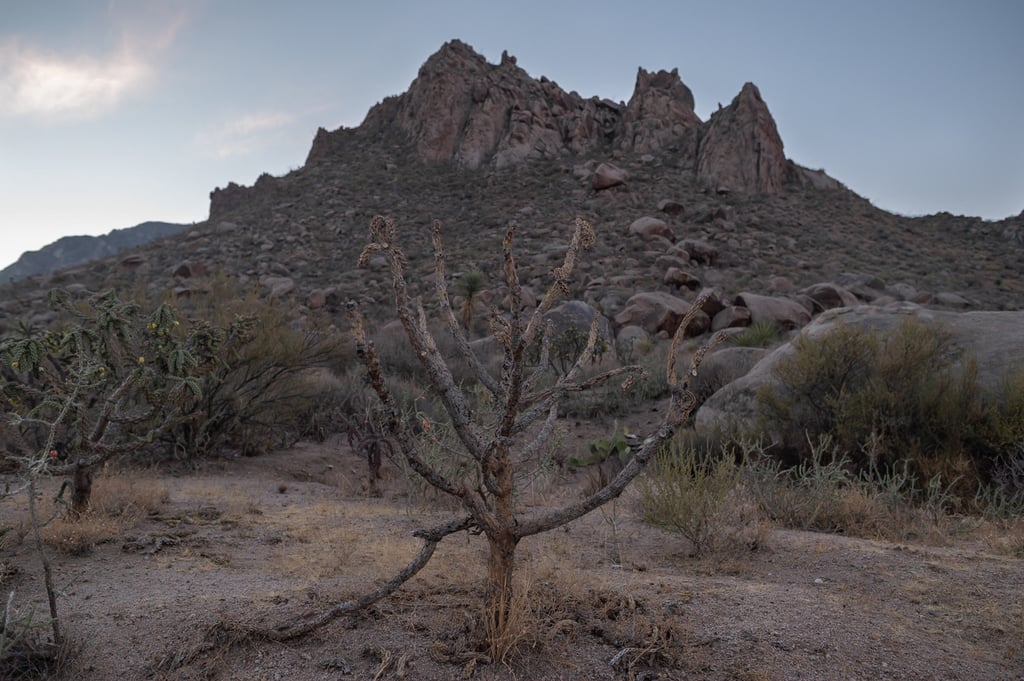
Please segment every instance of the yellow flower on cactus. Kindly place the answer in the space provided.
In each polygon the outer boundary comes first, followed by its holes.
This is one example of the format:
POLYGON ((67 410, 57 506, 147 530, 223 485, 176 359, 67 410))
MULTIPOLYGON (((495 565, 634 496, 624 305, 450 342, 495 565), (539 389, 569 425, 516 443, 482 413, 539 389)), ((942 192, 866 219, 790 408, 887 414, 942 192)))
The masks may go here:
POLYGON ((139 356, 138 359, 138 363, 141 365, 145 363, 145 357, 143 356, 139 356))
POLYGON ((11 367, 14 369, 18 369, 19 367, 19 362, 17 361, 12 361, 11 363, 11 367))

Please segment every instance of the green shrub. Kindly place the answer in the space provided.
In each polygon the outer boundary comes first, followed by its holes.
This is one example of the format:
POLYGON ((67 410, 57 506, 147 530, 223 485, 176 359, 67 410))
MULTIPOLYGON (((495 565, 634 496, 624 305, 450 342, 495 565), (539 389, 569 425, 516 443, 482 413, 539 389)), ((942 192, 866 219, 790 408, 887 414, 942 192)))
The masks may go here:
POLYGON ((731 458, 692 446, 678 437, 656 456, 654 469, 640 483, 641 507, 644 520, 651 524, 679 534, 690 542, 696 557, 713 550, 717 542, 723 535, 727 519, 728 501, 739 481, 739 472, 731 458))
MULTIPOLYGON (((284 307, 261 297, 254 291, 241 294, 218 290, 192 312, 204 323, 218 324, 227 319, 248 319, 244 339, 224 352, 202 377, 200 394, 181 410, 189 419, 170 431, 165 439, 179 458, 193 458, 219 454, 225 449, 233 449, 244 455, 252 455, 291 444, 314 423, 319 430, 330 426, 314 415, 321 409, 335 409, 338 400, 331 400, 339 385, 329 378, 329 369, 343 364, 353 356, 350 340, 336 330, 309 325, 299 328, 292 326, 284 307)), ((344 429, 344 423, 337 423, 337 430, 344 429)))
POLYGON ((742 347, 752 347, 765 348, 776 344, 781 338, 783 330, 779 325, 771 321, 760 321, 752 324, 730 338, 731 345, 742 347))
POLYGON ((776 367, 777 385, 765 385, 757 396, 766 428, 779 434, 784 453, 799 462, 812 455, 808 443, 826 435, 835 442, 839 456, 849 460, 853 472, 878 471, 885 474, 904 469, 917 481, 957 481, 955 492, 962 499, 969 499, 993 472, 1004 452, 1024 437, 1021 415, 1024 411, 1024 379, 1009 381, 1001 396, 985 396, 978 383, 976 363, 969 357, 956 359, 946 331, 909 319, 890 334, 841 325, 827 335, 818 338, 800 337, 795 343, 795 352, 776 367))

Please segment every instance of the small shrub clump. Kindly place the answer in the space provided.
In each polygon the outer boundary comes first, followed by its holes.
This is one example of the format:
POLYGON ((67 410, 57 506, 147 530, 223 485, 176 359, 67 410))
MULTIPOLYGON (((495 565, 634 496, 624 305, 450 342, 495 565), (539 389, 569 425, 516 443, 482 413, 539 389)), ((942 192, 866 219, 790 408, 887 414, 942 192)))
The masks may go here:
POLYGON ((651 524, 679 534, 691 543, 695 557, 711 552, 725 533, 730 500, 739 482, 739 470, 732 459, 710 450, 703 450, 676 438, 656 455, 654 471, 640 482, 641 507, 644 520, 651 524))
POLYGON ((781 339, 783 330, 779 325, 771 321, 760 321, 752 324, 740 332, 731 337, 730 341, 732 345, 739 347, 767 348, 775 344, 781 339))

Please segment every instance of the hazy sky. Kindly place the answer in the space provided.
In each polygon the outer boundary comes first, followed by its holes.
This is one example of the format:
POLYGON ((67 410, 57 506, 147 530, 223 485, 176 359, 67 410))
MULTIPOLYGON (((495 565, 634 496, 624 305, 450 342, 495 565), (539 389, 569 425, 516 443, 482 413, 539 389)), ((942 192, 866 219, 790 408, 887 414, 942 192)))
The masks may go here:
POLYGON ((675 68, 694 93, 700 118, 731 100, 747 80, 757 84, 777 122, 788 157, 811 168, 822 168, 880 207, 909 215, 946 211, 998 219, 1024 210, 1024 1, 847 0, 559 2, 418 1, 142 0, 0 0, 0 267, 66 234, 98 234, 150 220, 188 222, 206 219, 209 191, 230 181, 251 185, 262 171, 279 175, 302 165, 316 129, 358 125, 371 105, 408 87, 422 63, 448 39, 461 38, 494 63, 505 49, 534 77, 545 75, 567 90, 619 100, 630 98, 638 65, 650 70, 675 68))

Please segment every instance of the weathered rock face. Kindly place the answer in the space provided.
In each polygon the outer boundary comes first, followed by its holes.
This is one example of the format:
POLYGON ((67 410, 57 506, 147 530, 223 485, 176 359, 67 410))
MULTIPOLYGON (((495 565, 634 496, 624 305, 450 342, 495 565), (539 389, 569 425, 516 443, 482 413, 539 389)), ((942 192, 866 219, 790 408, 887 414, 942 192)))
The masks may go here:
MULTIPOLYGON (((706 182, 734 191, 777 192, 787 178, 806 185, 811 179, 787 165, 775 124, 756 87, 748 83, 732 103, 703 124, 695 113, 693 92, 681 81, 677 70, 649 72, 640 67, 628 105, 566 91, 547 78, 533 79, 506 52, 498 65, 490 64, 467 44, 452 39, 426 61, 406 93, 386 99, 371 109, 359 129, 374 136, 397 130, 412 144, 421 162, 452 162, 470 169, 490 164, 499 169, 526 161, 602 151, 650 152, 668 151, 678 156, 680 167, 695 169, 706 182)), ((341 153, 347 129, 330 132, 320 129, 306 160, 309 165, 341 153)))
MULTIPOLYGON (((567 152, 582 153, 611 138, 621 119, 621 105, 596 98, 584 99, 575 93, 567 93, 547 78, 533 79, 506 52, 499 65, 492 65, 465 43, 453 39, 426 61, 406 93, 386 100, 370 110, 362 126, 379 130, 395 124, 412 139, 421 160, 428 162, 452 161, 469 168, 476 168, 491 160, 500 167, 535 158, 553 158, 567 152)), ((315 143, 309 158, 319 158, 329 141, 318 134, 319 146, 315 143)))
POLYGON ((782 142, 773 119, 756 86, 748 82, 730 105, 713 114, 702 133, 697 155, 697 172, 700 179, 712 188, 751 192, 776 192, 781 190, 787 176, 787 166, 782 142))
POLYGON ((620 135, 620 144, 623 148, 641 152, 658 151, 685 137, 689 131, 701 125, 701 121, 694 112, 694 100, 692 91, 680 80, 677 69, 652 73, 639 68, 634 92, 623 115, 620 135))

